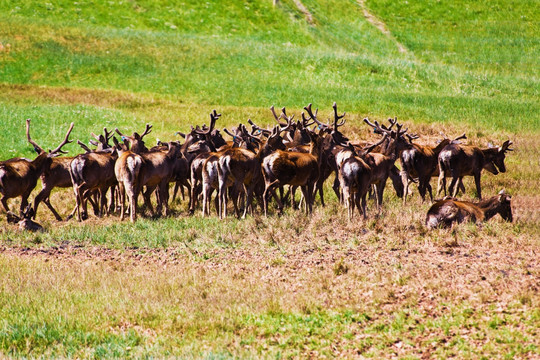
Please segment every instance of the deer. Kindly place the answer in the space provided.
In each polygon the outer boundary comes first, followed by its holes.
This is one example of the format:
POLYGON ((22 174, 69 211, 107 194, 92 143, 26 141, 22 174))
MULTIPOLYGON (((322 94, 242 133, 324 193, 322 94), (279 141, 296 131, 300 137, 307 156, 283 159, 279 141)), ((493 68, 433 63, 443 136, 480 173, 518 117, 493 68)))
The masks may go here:
POLYGON ((375 186, 375 191, 376 199, 379 211, 382 205, 384 189, 387 180, 390 176, 395 165, 394 165, 400 152, 406 147, 407 143, 403 135, 407 132, 408 129, 401 130, 403 125, 397 124, 397 131, 387 129, 379 125, 380 124, 376 121, 372 123, 365 117, 364 122, 373 128, 376 133, 385 134, 390 139, 388 143, 381 147, 382 153, 371 152, 364 155, 364 160, 372 169, 371 183, 375 186))
MULTIPOLYGON (((61 148, 70 142, 69 137, 74 125, 72 122, 63 141, 53 150, 46 151, 32 141, 29 134, 30 125, 31 119, 26 119, 26 130, 27 138, 34 147, 34 149, 38 154, 34 160, 30 160, 23 158, 15 158, 0 162, 0 194, 2 194, 1 202, 6 212, 9 211, 7 200, 19 196, 21 197, 20 214, 22 214, 28 205, 28 198, 33 189, 36 187, 37 181, 42 175, 50 170, 53 163, 53 159, 58 155, 66 153, 61 148)), ((61 163, 61 161, 54 161, 55 165, 61 163)), ((49 208, 55 213, 51 205, 49 208)), ((48 194, 45 198, 48 200, 48 194)), ((36 216, 34 212, 32 216, 36 216)))
POLYGON ((106 192, 113 186, 117 185, 117 182, 114 171, 114 165, 118 157, 118 153, 116 148, 112 151, 104 151, 79 154, 71 161, 69 169, 74 192, 76 199, 76 209, 78 221, 84 220, 88 218, 87 207, 87 201, 90 195, 95 192, 99 192, 100 203, 98 206, 98 217, 104 214, 108 214, 106 192))
POLYGON ((438 227, 447 228, 452 226, 456 223, 469 222, 474 222, 478 223, 487 221, 498 214, 506 221, 513 222, 511 203, 511 197, 503 189, 498 195, 477 202, 459 201, 454 198, 449 199, 445 199, 438 201, 431 206, 427 213, 425 224, 430 230, 438 227))
POLYGON ((466 139, 466 135, 464 134, 452 140, 446 137, 435 146, 421 145, 412 142, 417 139, 419 135, 413 134, 406 134, 410 144, 407 149, 403 150, 400 155, 401 175, 404 188, 403 204, 406 204, 409 189, 410 179, 418 178, 418 189, 423 203, 425 200, 426 191, 428 190, 431 202, 433 202, 433 196, 430 181, 433 176, 438 176, 438 157, 440 153, 447 145, 456 143, 462 139, 466 139))
POLYGON ((114 168, 115 175, 118 182, 121 209, 120 216, 121 222, 124 218, 125 212, 125 197, 128 196, 130 217, 131 222, 135 222, 137 217, 137 201, 139 193, 141 189, 141 177, 140 175, 144 160, 140 155, 129 150, 129 142, 126 138, 123 144, 119 143, 116 138, 112 138, 118 151, 118 158, 115 163, 114 168))
POLYGON ((187 140, 182 148, 183 154, 189 154, 188 161, 190 165, 191 185, 191 192, 190 213, 193 214, 195 210, 197 199, 202 183, 202 177, 203 165, 208 158, 219 149, 223 149, 230 145, 225 141, 219 131, 215 129, 215 124, 217 120, 221 115, 214 109, 210 115, 210 124, 209 128, 198 129, 198 127, 192 130, 192 137, 198 141, 192 141, 192 143, 187 145, 187 140))
POLYGON ((343 199, 348 211, 348 216, 350 220, 354 213, 355 205, 366 220, 367 215, 366 210, 366 196, 372 183, 373 169, 368 165, 364 159, 367 154, 387 140, 387 134, 386 133, 380 141, 364 149, 359 153, 355 147, 350 142, 345 145, 346 149, 351 152, 352 155, 340 162, 338 168, 338 178, 343 194, 343 199), (362 203, 360 206, 360 199, 362 203))
POLYGON ((278 148, 273 152, 271 146, 278 137, 281 138, 278 128, 274 128, 273 132, 266 143, 259 149, 258 157, 261 161, 261 165, 265 184, 265 188, 263 197, 265 217, 267 216, 268 206, 268 196, 272 193, 278 204, 278 208, 281 213, 283 209, 283 205, 275 193, 274 188, 278 186, 287 185, 300 186, 306 202, 306 211, 309 215, 312 212, 314 187, 319 176, 320 145, 321 139, 317 136, 312 135, 311 149, 310 153, 291 152, 282 150, 278 148))
POLYGON ((506 172, 506 168, 504 162, 506 152, 514 150, 509 148, 512 142, 508 139, 499 147, 491 147, 482 149, 478 147, 458 144, 451 144, 447 146, 439 153, 438 160, 439 169, 438 190, 439 195, 443 189, 446 196, 446 176, 452 177, 448 190, 451 196, 456 197, 459 190, 459 186, 455 187, 458 180, 464 176, 473 176, 475 181, 477 198, 482 199, 481 190, 481 171, 485 169, 495 175, 506 172))
POLYGON ((168 184, 173 177, 175 168, 175 164, 180 153, 180 143, 173 141, 163 144, 167 150, 156 149, 150 152, 144 144, 143 138, 151 132, 152 126, 147 123, 144 133, 140 135, 136 132, 131 136, 127 136, 123 134, 117 129, 114 130, 125 140, 129 143, 130 151, 141 156, 143 161, 140 172, 140 186, 146 186, 146 190, 143 194, 145 204, 153 214, 161 214, 163 209, 165 217, 169 215, 169 208, 168 204, 169 194, 168 184), (157 204, 156 210, 154 213, 150 198, 150 194, 156 190, 157 204))
POLYGON ((251 141, 251 138, 248 133, 244 139, 245 148, 237 146, 223 150, 218 153, 218 166, 217 164, 219 189, 218 189, 220 217, 227 217, 227 200, 226 196, 228 187, 232 187, 234 194, 233 203, 238 217, 239 215, 238 208, 236 204, 237 193, 242 192, 245 196, 245 204, 242 218, 246 217, 248 209, 253 213, 252 200, 255 188, 261 178, 260 162, 255 153, 256 150, 251 141))
MULTIPOLYGON (((324 183, 329 176, 335 171, 336 175, 334 190, 339 198, 339 183, 335 161, 336 145, 348 142, 349 139, 344 136, 338 129, 345 124, 345 120, 339 121, 347 114, 338 115, 337 108, 337 104, 334 102, 332 107, 334 111, 334 121, 332 125, 319 121, 317 117, 318 109, 313 114, 311 102, 304 109, 307 113, 309 117, 306 121, 311 120, 316 124, 321 133, 326 133, 330 135, 325 137, 321 146, 321 159, 319 163, 319 177, 315 186, 315 193, 319 193, 321 204, 324 208, 325 204, 324 197, 324 183)), ((302 114, 303 119, 306 117, 302 114)))
MULTIPOLYGON (((40 177, 42 185, 42 189, 34 199, 32 217, 36 217, 39 204, 43 201, 55 217, 57 221, 62 221, 62 218, 50 202, 50 194, 53 189, 57 187, 62 188, 67 188, 72 187, 71 177, 69 171, 69 166, 74 157, 59 156, 53 157, 50 167, 43 172, 40 177)), ((104 128, 105 137, 102 135, 98 136, 93 133, 91 134, 99 141, 90 141, 93 145, 97 146, 97 150, 92 150, 78 139, 77 142, 85 151, 90 152, 110 148, 108 142, 110 133, 104 128)), ((45 151, 31 138, 28 125, 27 130, 27 140, 34 148, 36 152, 40 153, 45 151)), ((76 207, 67 218, 71 218, 76 210, 76 207)))

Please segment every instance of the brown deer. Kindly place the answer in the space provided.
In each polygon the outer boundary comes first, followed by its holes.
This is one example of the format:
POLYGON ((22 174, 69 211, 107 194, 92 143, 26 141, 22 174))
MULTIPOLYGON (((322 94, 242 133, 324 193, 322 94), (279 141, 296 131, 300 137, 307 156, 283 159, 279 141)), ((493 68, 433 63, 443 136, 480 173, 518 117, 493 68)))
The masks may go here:
POLYGON ((364 160, 365 156, 375 148, 379 146, 386 141, 387 136, 386 133, 380 141, 366 148, 359 154, 356 148, 350 142, 346 147, 349 152, 353 155, 339 162, 338 171, 338 178, 343 194, 344 203, 348 210, 349 219, 353 217, 355 205, 362 214, 365 220, 367 216, 366 209, 366 196, 372 182, 373 170, 364 160), (360 199, 362 203, 360 206, 360 199))
POLYGON ((288 184, 295 186, 300 186, 306 203, 306 210, 309 215, 312 211, 315 184, 319 176, 320 145, 321 139, 317 136, 312 136, 311 153, 290 152, 278 149, 272 152, 271 144, 279 135, 279 131, 276 127, 266 144, 261 147, 258 157, 261 161, 261 165, 265 183, 265 189, 263 197, 264 203, 265 215, 267 215, 268 205, 268 195, 272 194, 278 203, 278 207, 281 213, 283 205, 273 189, 279 186, 288 184))
POLYGON ((503 219, 512 223, 513 219, 511 205, 511 196, 507 194, 502 190, 498 195, 475 203, 464 201, 458 201, 454 199, 446 199, 438 201, 429 208, 426 218, 426 226, 430 229, 438 227, 450 227, 455 223, 460 223, 468 221, 479 223, 488 220, 499 213, 503 219))
POLYGON ((407 142, 403 136, 407 131, 409 129, 401 130, 403 125, 397 124, 397 131, 391 130, 381 127, 377 121, 371 123, 367 118, 363 121, 374 129, 375 132, 381 134, 386 134, 390 140, 385 144, 384 141, 381 145, 382 153, 371 152, 366 154, 362 159, 372 168, 371 182, 375 187, 375 194, 379 210, 382 205, 384 189, 388 178, 389 178, 395 165, 394 165, 400 152, 407 146, 407 142))
POLYGON ((118 158, 115 163, 114 170, 118 185, 120 200, 121 211, 120 216, 120 220, 123 220, 125 213, 125 197, 128 196, 130 217, 131 222, 135 222, 137 215, 137 201, 139 193, 141 189, 141 168, 144 161, 142 157, 129 150, 129 142, 126 138, 123 144, 119 144, 115 137, 113 140, 118 150, 118 158))
POLYGON ((45 151, 36 143, 31 140, 29 133, 30 119, 26 119, 26 130, 27 138, 39 155, 32 161, 22 158, 16 158, 0 162, 0 194, 2 194, 1 202, 5 210, 8 211, 7 199, 21 196, 21 200, 20 213, 23 213, 28 204, 28 198, 31 192, 36 186, 38 178, 45 172, 49 171, 54 158, 60 154, 65 152, 61 150, 63 146, 71 142, 69 137, 74 125, 72 122, 69 128, 64 139, 57 148, 53 150, 45 151))
MULTIPOLYGON (((61 217, 50 202, 50 197, 51 191, 55 188, 67 188, 72 187, 71 177, 69 171, 69 166, 74 157, 68 157, 61 156, 57 157, 53 157, 50 167, 44 171, 41 176, 42 189, 34 199, 33 210, 33 217, 35 218, 40 203, 43 201, 58 221, 62 221, 61 217)), ((91 134, 100 141, 98 142, 91 141, 91 143, 97 147, 96 152, 99 149, 103 150, 109 148, 108 141, 112 132, 108 132, 106 128, 104 128, 105 136, 101 135, 99 137, 93 133, 91 134)), ((29 132, 29 128, 27 128, 27 139, 29 143, 33 145, 35 150, 39 152, 45 151, 33 140, 32 140, 29 132)), ((95 151, 90 149, 83 143, 78 140, 76 141, 85 151, 90 152, 95 151)), ((75 210, 67 217, 69 218, 73 216, 75 210)))
POLYGON ((208 157, 219 149, 225 148, 229 145, 223 138, 219 131, 215 129, 215 124, 217 120, 221 115, 215 109, 210 115, 210 127, 205 129, 198 129, 198 127, 192 130, 191 141, 186 140, 181 150, 188 160, 190 166, 191 186, 191 191, 190 214, 194 213, 199 193, 202 187, 202 176, 203 166, 208 157))
POLYGON ((406 203, 409 190, 409 185, 411 180, 417 178, 418 180, 418 189, 423 203, 425 200, 426 191, 429 191, 430 200, 433 202, 432 188, 430 184, 431 177, 438 175, 438 157, 441 152, 448 144, 455 143, 461 139, 466 139, 466 135, 464 134, 452 140, 445 137, 437 146, 421 145, 411 142, 419 136, 412 134, 406 134, 410 144, 407 149, 403 150, 400 155, 401 172, 401 176, 404 188, 403 204, 406 203))
POLYGON ((481 199, 481 186, 480 182, 482 169, 485 169, 495 175, 506 172, 506 168, 504 163, 506 151, 513 151, 508 147, 513 143, 509 140, 506 140, 501 147, 491 147, 486 149, 482 149, 477 147, 457 144, 451 144, 445 147, 440 153, 438 157, 439 172, 438 191, 439 195, 443 188, 446 196, 446 176, 451 176, 452 180, 448 188, 449 194, 455 197, 460 189, 456 185, 459 179, 464 176, 474 176, 477 193, 477 197, 481 199))
POLYGON ((104 213, 108 214, 106 193, 110 187, 117 185, 117 182, 114 171, 114 167, 118 154, 115 147, 114 152, 105 151, 80 154, 73 159, 70 164, 70 174, 76 199, 77 218, 80 222, 88 217, 87 208, 87 202, 90 195, 95 192, 99 192, 100 203, 98 206, 98 214, 100 217, 104 213))
POLYGON ((144 133, 141 135, 135 132, 132 136, 127 136, 123 134, 117 129, 114 130, 130 145, 130 151, 141 156, 143 161, 140 171, 140 186, 147 187, 143 194, 145 205, 149 208, 152 213, 161 215, 164 208, 164 215, 168 217, 169 211, 169 207, 168 203, 169 195, 169 190, 168 185, 174 174, 175 164, 180 153, 180 144, 176 142, 163 143, 165 150, 161 150, 161 146, 153 151, 149 151, 145 145, 143 139, 146 135, 150 133, 152 126, 147 123, 144 133), (156 190, 157 205, 155 213, 150 200, 150 196, 156 190))

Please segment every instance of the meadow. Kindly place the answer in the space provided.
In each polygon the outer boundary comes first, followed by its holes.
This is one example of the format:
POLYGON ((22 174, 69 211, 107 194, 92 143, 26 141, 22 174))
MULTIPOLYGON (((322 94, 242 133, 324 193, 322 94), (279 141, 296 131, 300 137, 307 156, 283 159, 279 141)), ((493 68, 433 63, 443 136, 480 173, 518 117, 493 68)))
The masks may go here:
MULTIPOLYGON (((540 358, 540 197, 537 193, 540 175, 539 10, 533 1, 452 2, 424 0, 414 2, 301 0, 310 17, 291 0, 281 0, 275 8, 270 0, 212 2, 188 1, 55 1, 45 2, 0 0, 0 159, 36 156, 24 135, 25 118, 32 118, 32 137, 45 148, 55 147, 71 122, 76 123, 71 137, 87 143, 90 133, 117 127, 124 132, 141 131, 146 123, 154 125, 148 141, 175 139, 175 131, 187 131, 191 125, 208 123, 212 108, 223 114, 216 126, 229 128, 250 118, 262 125, 273 124, 269 106, 284 107, 297 116, 308 102, 319 108, 322 120, 330 116, 333 101, 347 114, 344 132, 355 140, 376 139, 361 121, 364 117, 381 121, 395 116, 421 137, 417 142, 433 144, 442 131, 449 136, 467 133, 469 142, 483 147, 512 139, 515 151, 507 156, 507 173, 482 176, 484 197, 504 189, 513 195, 514 223, 506 223, 497 218, 482 225, 464 224, 449 230, 428 231, 423 222, 430 203, 421 203, 416 190, 405 207, 389 187, 380 215, 370 201, 368 220, 349 219, 327 183, 325 208, 317 201, 312 217, 288 208, 283 216, 253 216, 246 219, 188 216, 187 201, 174 200, 171 217, 120 223, 117 216, 58 223, 43 205, 36 218, 47 230, 40 233, 21 232, 0 215, 0 354, 5 357, 134 358, 148 357, 217 358, 363 358, 540 358), (391 35, 385 34, 364 16, 366 11, 385 25, 391 35)), ((73 191, 57 189, 50 199, 64 218, 74 206, 73 191)), ((473 181, 467 178, 465 200, 475 196, 473 181)), ((82 152, 75 143, 65 146, 70 155, 82 152)), ((19 200, 10 200, 10 208, 17 209, 19 200)))

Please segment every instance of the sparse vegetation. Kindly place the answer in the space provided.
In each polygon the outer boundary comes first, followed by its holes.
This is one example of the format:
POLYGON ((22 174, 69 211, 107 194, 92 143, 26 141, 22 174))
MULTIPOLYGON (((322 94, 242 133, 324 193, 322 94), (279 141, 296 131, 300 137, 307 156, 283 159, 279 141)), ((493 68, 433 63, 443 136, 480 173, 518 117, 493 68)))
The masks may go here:
MULTIPOLYGON (((76 122, 71 137, 87 142, 91 131, 117 127, 129 132, 154 124, 149 138, 172 139, 174 132, 208 121, 207 115, 214 107, 223 114, 217 126, 230 126, 251 117, 259 124, 273 123, 268 105, 284 106, 296 116, 309 101, 321 109, 319 117, 326 120, 333 100, 348 114, 344 131, 354 139, 375 139, 360 121, 364 116, 380 120, 395 116, 421 137, 418 141, 433 145, 441 128, 450 136, 466 132, 470 143, 480 146, 512 139, 516 151, 506 158, 507 173, 482 177, 482 192, 488 198, 504 188, 513 198, 514 223, 506 223, 497 218, 480 226, 471 223, 430 231, 423 225, 429 203, 422 204, 416 191, 404 207, 392 190, 386 191, 381 214, 369 200, 369 218, 348 220, 346 210, 336 200, 329 180, 325 186, 327 206, 322 208, 317 197, 312 217, 286 207, 283 216, 256 216, 245 219, 189 216, 187 201, 171 202, 172 216, 159 219, 141 218, 134 224, 119 222, 117 216, 59 223, 42 205, 36 218, 47 230, 41 233, 22 232, 0 217, 0 354, 9 357, 133 358, 150 357, 227 358, 357 357, 388 358, 532 358, 540 356, 540 259, 540 198, 538 188, 540 147, 537 138, 540 130, 538 10, 531 1, 477 3, 421 1, 408 4, 381 0, 366 0, 365 5, 408 50, 400 53, 394 42, 365 20, 358 1, 301 0, 314 19, 310 25, 293 1, 281 0, 275 8, 270 0, 216 2, 176 1, 166 6, 150 1, 56 1, 41 4, 25 1, 0 1, 0 145, 0 159, 36 156, 24 137, 24 119, 32 118, 32 134, 44 149, 55 148, 70 122, 76 122)), ((76 204, 72 190, 54 190, 51 199, 64 218, 76 204)), ((466 200, 475 197, 473 180, 465 178, 466 200)), ((72 155, 81 152, 75 143, 64 146, 72 155)), ((10 208, 18 208, 18 200, 10 200, 10 208)))

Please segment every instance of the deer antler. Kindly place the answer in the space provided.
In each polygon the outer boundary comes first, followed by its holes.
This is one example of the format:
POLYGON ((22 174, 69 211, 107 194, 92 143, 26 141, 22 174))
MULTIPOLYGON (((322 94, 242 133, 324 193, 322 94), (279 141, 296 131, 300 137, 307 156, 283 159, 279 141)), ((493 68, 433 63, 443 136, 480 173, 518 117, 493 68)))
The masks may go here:
POLYGON ((363 149, 363 153, 364 155, 369 153, 378 146, 382 144, 382 143, 386 141, 388 134, 389 133, 385 133, 382 138, 382 139, 375 143, 363 149))
POLYGON ((145 129, 144 133, 140 135, 141 139, 145 136, 149 134, 150 133, 153 126, 147 123, 145 127, 145 129))
POLYGON ((383 129, 375 119, 374 123, 370 122, 368 118, 364 118, 364 122, 373 128, 375 134, 390 134, 391 132, 391 131, 387 129, 383 129))
POLYGON ((266 129, 261 128, 255 124, 253 122, 251 119, 248 119, 248 123, 252 126, 252 134, 256 131, 258 131, 262 133, 260 134, 266 135, 268 135, 267 136, 271 134, 271 131, 266 129))
POLYGON ((311 102, 310 104, 303 108, 307 111, 307 112, 310 117, 310 118, 306 120, 313 120, 318 125, 320 129, 327 129, 330 127, 328 123, 326 124, 321 122, 317 119, 318 109, 318 107, 316 110, 314 115, 311 108, 312 106, 311 102))
POLYGON ((285 127, 289 124, 285 123, 283 123, 278 120, 282 117, 280 116, 278 117, 275 111, 273 104, 270 108, 274 117, 276 121, 280 126, 281 127, 285 127))
POLYGON ((69 136, 74 126, 74 124, 72 121, 64 139, 60 145, 58 147, 51 151, 49 151, 49 154, 52 155, 59 153, 65 154, 66 152, 60 149, 67 144, 72 142, 73 141, 69 140, 69 136))
MULTIPOLYGON (((79 140, 77 140, 77 144, 84 150, 85 150, 86 153, 89 153, 93 151, 85 144, 79 140)), ((93 142, 92 144, 94 145, 93 142)))
POLYGON ((405 133, 406 137, 410 140, 408 141, 412 143, 412 141, 419 138, 420 137, 416 134, 406 134, 405 133))
POLYGON ((334 131, 337 131, 338 127, 344 125, 345 121, 345 120, 338 124, 338 120, 342 119, 345 115, 346 114, 345 111, 342 115, 338 115, 337 110, 337 105, 335 101, 332 106, 334 110, 334 123, 333 125, 334 131))
POLYGON ((508 147, 514 143, 510 140, 506 140, 508 141, 505 141, 501 147, 501 149, 503 152, 510 151, 514 151, 514 149, 511 149, 508 147))
POLYGON ((214 129, 216 121, 216 120, 222 115, 217 113, 215 109, 210 113, 211 122, 210 123, 210 127, 201 129, 197 126, 194 130, 191 130, 195 132, 198 134, 203 135, 207 135, 214 129))
POLYGON ((31 139, 30 134, 30 125, 31 119, 26 119, 26 134, 28 142, 32 145, 33 145, 34 149, 37 153, 41 153, 44 152, 43 148, 40 147, 36 142, 31 139))

